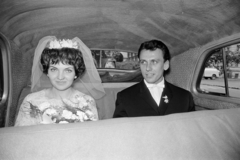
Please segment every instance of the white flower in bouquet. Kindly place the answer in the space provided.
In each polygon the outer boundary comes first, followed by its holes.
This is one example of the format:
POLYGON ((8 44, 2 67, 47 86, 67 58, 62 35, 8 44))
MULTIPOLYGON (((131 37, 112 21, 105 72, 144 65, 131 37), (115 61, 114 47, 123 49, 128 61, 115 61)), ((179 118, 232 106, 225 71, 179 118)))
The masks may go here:
POLYGON ((72 120, 76 120, 80 118, 76 115, 74 114, 72 114, 71 118, 72 120))
POLYGON ((87 115, 85 113, 81 111, 77 111, 78 119, 79 117, 80 122, 84 122, 84 117, 87 115))
POLYGON ((45 113, 48 115, 57 115, 57 111, 56 110, 52 108, 49 108, 45 110, 45 113))
POLYGON ((96 121, 97 120, 94 115, 92 111, 88 110, 85 111, 86 115, 88 115, 88 118, 93 121, 96 121))
POLYGON ((63 117, 67 119, 71 119, 71 118, 73 114, 73 113, 67 110, 63 110, 62 114, 62 118, 63 117))
POLYGON ((69 110, 73 111, 71 112, 76 112, 76 115, 78 115, 78 120, 82 121, 81 122, 88 121, 90 121, 88 120, 93 121, 97 120, 94 114, 89 107, 88 104, 90 100, 87 99, 83 96, 76 95, 75 98, 74 102, 72 101, 74 100, 63 99, 63 101, 66 105, 65 107, 69 110), (75 101, 77 103, 74 103, 75 101))
POLYGON ((46 109, 51 107, 51 104, 48 102, 43 102, 45 103, 41 103, 38 107, 40 111, 42 111, 46 109))
POLYGON ((86 115, 90 120, 95 121, 96 119, 94 116, 93 112, 89 109, 87 100, 82 96, 78 96, 77 94, 76 98, 79 102, 79 106, 78 106, 82 111, 83 109, 86 115))

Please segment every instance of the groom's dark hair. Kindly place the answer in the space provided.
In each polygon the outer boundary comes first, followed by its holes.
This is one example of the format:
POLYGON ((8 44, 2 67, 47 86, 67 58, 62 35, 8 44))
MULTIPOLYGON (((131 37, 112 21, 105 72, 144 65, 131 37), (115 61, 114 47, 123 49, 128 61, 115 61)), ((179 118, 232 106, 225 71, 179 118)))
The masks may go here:
POLYGON ((159 49, 163 52, 163 56, 164 60, 165 61, 169 60, 170 62, 170 53, 168 48, 162 41, 158 40, 152 40, 144 42, 140 45, 138 52, 138 58, 140 58, 140 55, 141 51, 145 49, 145 50, 149 50, 154 51, 157 49, 159 49))

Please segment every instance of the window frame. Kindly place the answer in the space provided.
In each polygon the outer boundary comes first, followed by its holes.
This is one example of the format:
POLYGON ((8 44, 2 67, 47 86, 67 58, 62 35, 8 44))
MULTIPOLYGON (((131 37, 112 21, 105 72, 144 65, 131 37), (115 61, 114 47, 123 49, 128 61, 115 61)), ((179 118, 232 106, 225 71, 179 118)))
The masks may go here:
MULTIPOLYGON (((204 98, 217 101, 233 103, 240 104, 240 98, 234 97, 229 97, 228 85, 226 73, 226 63, 223 64, 224 70, 224 80, 225 86, 226 96, 215 95, 213 94, 208 94, 200 92, 200 85, 204 71, 205 67, 204 68, 207 59, 212 55, 214 50, 221 49, 225 47, 239 43, 240 43, 240 35, 238 35, 235 37, 226 38, 225 40, 220 40, 214 43, 212 43, 202 47, 202 53, 199 57, 198 62, 195 69, 192 84, 192 91, 194 95, 200 98, 204 98)), ((224 56, 223 61, 226 61, 225 57, 224 56)))
POLYGON ((0 102, 0 107, 6 106, 5 107, 7 108, 2 112, 6 112, 1 114, 5 114, 3 118, 4 122, 4 126, 2 127, 7 127, 9 122, 9 118, 10 110, 12 99, 12 89, 11 91, 12 85, 11 68, 11 58, 10 49, 10 45, 7 39, 4 35, 0 33, 0 46, 2 59, 3 71, 3 91, 2 98, 0 102))

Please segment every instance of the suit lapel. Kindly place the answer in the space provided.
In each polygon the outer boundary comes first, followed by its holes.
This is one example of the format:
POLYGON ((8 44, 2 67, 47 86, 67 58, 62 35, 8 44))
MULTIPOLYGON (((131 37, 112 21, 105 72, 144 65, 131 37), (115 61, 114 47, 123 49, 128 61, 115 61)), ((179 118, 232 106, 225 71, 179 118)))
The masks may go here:
POLYGON ((158 112, 158 107, 155 101, 151 95, 151 94, 144 82, 145 81, 141 81, 140 84, 140 89, 139 96, 144 100, 157 112, 158 112))
POLYGON ((160 98, 160 103, 158 109, 160 115, 164 115, 166 111, 170 104, 171 100, 173 96, 170 88, 168 84, 169 83, 165 81, 165 87, 162 93, 161 100, 160 98))

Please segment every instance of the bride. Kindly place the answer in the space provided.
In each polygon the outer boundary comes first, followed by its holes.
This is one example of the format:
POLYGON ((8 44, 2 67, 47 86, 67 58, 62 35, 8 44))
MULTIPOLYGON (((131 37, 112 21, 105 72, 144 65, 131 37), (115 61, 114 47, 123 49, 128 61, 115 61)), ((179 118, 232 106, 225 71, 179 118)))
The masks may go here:
POLYGON ((92 55, 90 49, 77 37, 71 40, 59 40, 53 36, 47 36, 40 40, 34 54, 33 67, 32 65, 31 89, 32 93, 26 96, 21 105, 19 111, 15 124, 15 126, 22 126, 42 124, 63 123, 72 123, 88 121, 98 121, 98 112, 94 98, 99 99, 105 95, 105 93, 101 83, 101 80, 94 64, 92 55))

